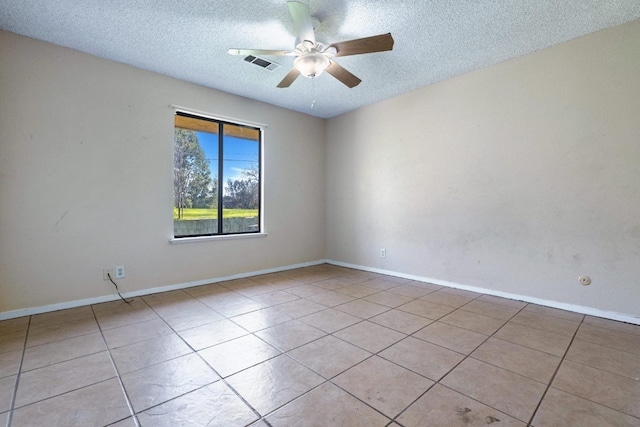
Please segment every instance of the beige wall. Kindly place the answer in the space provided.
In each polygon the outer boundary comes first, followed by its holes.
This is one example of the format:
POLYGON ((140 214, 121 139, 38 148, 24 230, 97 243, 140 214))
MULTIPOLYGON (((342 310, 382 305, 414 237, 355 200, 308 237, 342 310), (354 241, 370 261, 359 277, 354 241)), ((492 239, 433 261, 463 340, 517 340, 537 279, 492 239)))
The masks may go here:
POLYGON ((403 95, 327 121, 317 119, 4 32, 0 36, 0 317, 24 309, 98 298, 114 293, 102 276, 102 268, 124 263, 128 277, 120 282, 126 293, 324 259, 485 289, 640 317, 640 119, 640 22, 636 21, 403 95), (267 238, 169 245, 172 229, 172 110, 169 103, 265 124, 265 210, 267 238), (594 283, 587 288, 577 284, 578 275, 590 275, 594 283), (378 257, 381 247, 387 248, 387 259, 378 257))
POLYGON ((127 277, 120 281, 124 291, 129 292, 320 260, 324 258, 324 120, 208 89, 60 47, 0 31, 0 313, 111 295, 114 289, 102 279, 102 267, 125 264, 127 277), (269 237, 173 245, 168 243, 172 233, 173 111, 170 104, 265 124, 265 230, 269 237))
POLYGON ((327 258, 346 263, 419 276, 436 280, 640 317, 640 21, 635 21, 437 84, 329 120, 327 126, 327 258), (587 288, 576 282, 579 275, 590 275, 594 283, 587 288), (379 248, 387 249, 387 259, 379 258, 379 248))

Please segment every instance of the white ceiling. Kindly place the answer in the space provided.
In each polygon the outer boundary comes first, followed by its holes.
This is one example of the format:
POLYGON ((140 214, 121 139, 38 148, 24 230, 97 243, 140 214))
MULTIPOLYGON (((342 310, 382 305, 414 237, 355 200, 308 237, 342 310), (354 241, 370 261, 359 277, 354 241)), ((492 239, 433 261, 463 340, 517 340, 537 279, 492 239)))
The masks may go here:
POLYGON ((351 90, 326 73, 315 79, 300 77, 287 90, 275 87, 292 67, 293 57, 268 57, 282 66, 275 71, 268 71, 227 53, 227 48, 294 49, 295 40, 294 29, 285 0, 0 0, 0 28, 202 85, 324 118, 335 116, 375 102, 596 31, 640 18, 640 0, 308 0, 312 15, 321 20, 315 34, 320 42, 329 43, 354 39, 390 32, 396 41, 393 51, 337 58, 337 62, 364 81, 351 90))

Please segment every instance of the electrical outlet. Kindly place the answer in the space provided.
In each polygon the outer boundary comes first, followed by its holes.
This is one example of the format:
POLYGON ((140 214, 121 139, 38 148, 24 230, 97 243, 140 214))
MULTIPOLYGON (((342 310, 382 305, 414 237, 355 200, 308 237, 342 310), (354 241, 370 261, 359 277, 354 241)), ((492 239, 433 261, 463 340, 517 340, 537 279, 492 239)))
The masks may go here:
POLYGON ((580 276, 578 279, 579 283, 584 286, 590 285, 591 284, 591 280, 590 277, 586 276, 580 276))
POLYGON ((109 276, 107 275, 111 275, 112 278, 113 276, 113 269, 111 268, 104 268, 103 271, 103 280, 107 281, 109 280, 109 276))
POLYGON ((125 266, 123 265, 119 265, 114 267, 114 277, 117 279, 121 279, 125 278, 125 266))
POLYGON ((381 248, 380 251, 380 257, 382 258, 386 258, 386 250, 385 248, 381 248))

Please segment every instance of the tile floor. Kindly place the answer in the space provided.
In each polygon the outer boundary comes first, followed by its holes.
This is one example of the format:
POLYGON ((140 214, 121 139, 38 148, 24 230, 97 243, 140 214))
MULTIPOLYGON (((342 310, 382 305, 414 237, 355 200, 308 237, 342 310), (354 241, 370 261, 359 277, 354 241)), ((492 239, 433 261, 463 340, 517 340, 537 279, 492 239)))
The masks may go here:
POLYGON ((0 425, 15 426, 291 426, 537 426, 640 426, 640 327, 500 298, 328 265, 317 266, 135 298, 132 303, 111 302, 0 322, 0 425))

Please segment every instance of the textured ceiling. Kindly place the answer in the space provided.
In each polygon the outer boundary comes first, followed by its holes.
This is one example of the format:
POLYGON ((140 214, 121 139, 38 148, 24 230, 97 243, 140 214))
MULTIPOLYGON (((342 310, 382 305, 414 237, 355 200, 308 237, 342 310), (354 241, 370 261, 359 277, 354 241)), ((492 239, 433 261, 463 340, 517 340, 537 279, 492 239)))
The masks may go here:
POLYGON ((320 42, 331 43, 391 32, 395 40, 394 51, 337 58, 337 62, 363 80, 359 86, 349 89, 326 73, 315 79, 298 78, 289 89, 275 87, 292 67, 293 57, 267 57, 282 65, 278 70, 269 71, 243 61, 243 57, 227 55, 227 48, 293 49, 296 40, 286 0, 0 0, 0 28, 170 76, 320 117, 327 118, 476 69, 484 67, 590 33, 640 18, 640 0, 412 0, 308 0, 312 15, 321 20, 315 34, 320 42))

